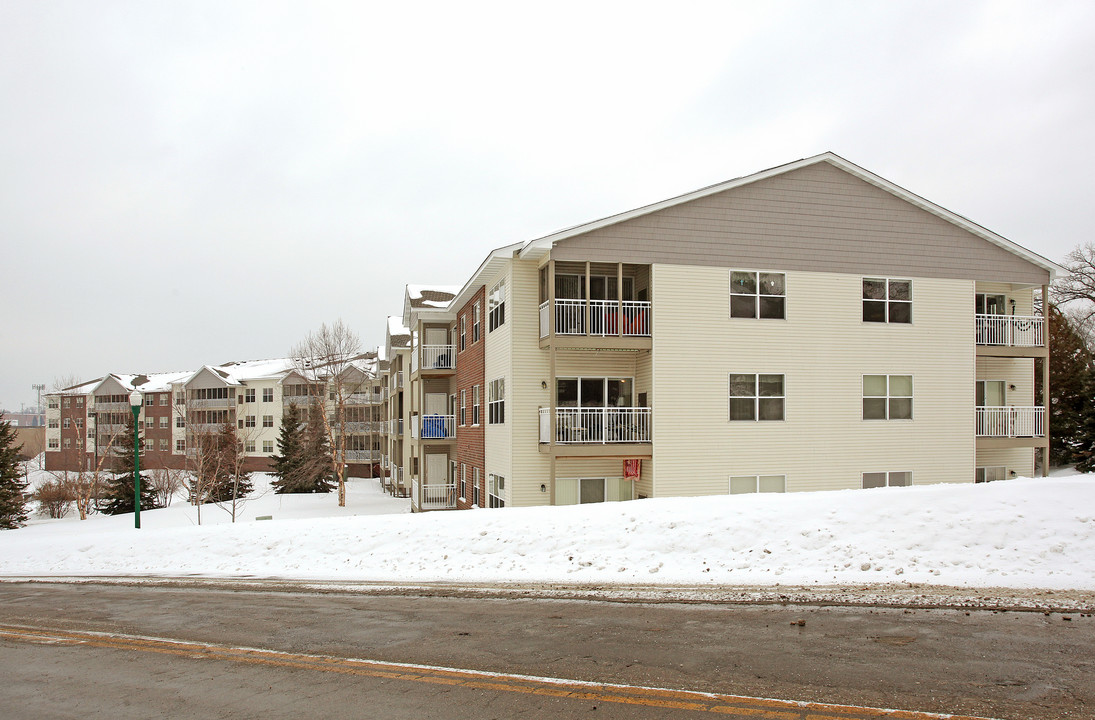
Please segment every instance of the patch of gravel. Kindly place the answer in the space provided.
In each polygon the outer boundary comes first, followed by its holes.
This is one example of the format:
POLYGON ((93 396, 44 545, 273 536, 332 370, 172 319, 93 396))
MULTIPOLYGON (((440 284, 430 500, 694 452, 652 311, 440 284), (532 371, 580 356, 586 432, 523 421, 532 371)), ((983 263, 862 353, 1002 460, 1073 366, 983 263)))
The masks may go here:
POLYGON ((131 577, 6 577, 1 582, 21 582, 115 584, 236 591, 338 593, 363 595, 448 597, 560 599, 626 603, 745 604, 971 609, 1007 611, 1095 613, 1095 591, 985 587, 958 587, 906 583, 869 585, 725 587, 532 584, 418 583, 408 584, 298 580, 264 578, 164 577, 131 577))

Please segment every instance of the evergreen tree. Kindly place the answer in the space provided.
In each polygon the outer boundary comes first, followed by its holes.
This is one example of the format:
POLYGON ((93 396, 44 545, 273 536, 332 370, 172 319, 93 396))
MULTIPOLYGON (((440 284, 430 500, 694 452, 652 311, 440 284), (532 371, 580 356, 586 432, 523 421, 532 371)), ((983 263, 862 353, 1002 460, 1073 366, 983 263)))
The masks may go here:
POLYGON ((304 438, 304 460, 302 470, 305 481, 306 492, 329 493, 336 487, 337 479, 331 458, 331 448, 321 414, 326 410, 320 405, 311 408, 304 438))
MULTIPOLYGON (((1095 412, 1092 402, 1091 386, 1093 378, 1092 356, 1082 337, 1069 317, 1051 303, 1049 315, 1049 343, 1051 354, 1049 359, 1050 393, 1051 463, 1057 465, 1079 462, 1088 450, 1095 450, 1095 445, 1082 437, 1087 416, 1095 412)), ((1041 397, 1041 372, 1036 374, 1036 397, 1041 397)))
MULTIPOLYGON (((100 512, 113 515, 134 512, 134 456, 133 452, 134 424, 132 415, 127 415, 126 430, 117 437, 112 449, 117 453, 112 465, 112 469, 105 482, 104 495, 98 502, 100 512)), ((150 476, 141 471, 140 476, 141 499, 140 504, 142 511, 158 507, 150 476)), ((140 468, 145 468, 143 452, 140 455, 140 468)), ((143 450, 143 440, 138 438, 140 450, 143 450)))
POLYGON ((209 490, 207 497, 208 501, 217 502, 227 502, 247 496, 253 488, 250 478, 250 473, 243 470, 243 445, 232 426, 226 423, 221 431, 213 439, 217 460, 214 464, 215 474, 208 486, 209 490))
POLYGON ((0 415, 0 529, 13 529, 25 524, 27 518, 25 506, 27 500, 25 495, 26 483, 20 472, 19 461, 19 451, 23 445, 15 445, 16 433, 11 424, 0 415))
POLYGON ((279 478, 271 483, 276 493, 310 492, 311 490, 304 489, 300 480, 300 468, 303 464, 304 438, 303 426, 299 421, 296 405, 291 405, 283 414, 279 437, 277 442, 279 454, 272 456, 273 466, 273 474, 279 478))

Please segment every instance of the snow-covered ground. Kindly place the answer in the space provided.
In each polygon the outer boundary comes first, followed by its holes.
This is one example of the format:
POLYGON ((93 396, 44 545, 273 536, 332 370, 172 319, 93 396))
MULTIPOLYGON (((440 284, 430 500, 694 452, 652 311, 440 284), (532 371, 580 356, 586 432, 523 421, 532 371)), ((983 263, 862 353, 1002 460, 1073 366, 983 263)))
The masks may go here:
MULTIPOLYGON (((1020 479, 981 485, 943 485, 872 490, 663 499, 555 508, 522 508, 407 514, 409 502, 384 495, 375 480, 351 481, 347 508, 338 508, 335 495, 262 495, 245 504, 241 522, 229 525, 227 513, 207 505, 198 527, 193 507, 176 500, 170 508, 142 512, 142 530, 133 529, 132 515, 37 521, 22 529, 0 532, 0 576, 190 576, 344 581, 628 585, 749 586, 869 585, 903 583, 977 587, 1095 590, 1095 476, 1076 475, 1043 479, 1020 479)), ((269 481, 260 475, 255 482, 261 493, 269 481)))

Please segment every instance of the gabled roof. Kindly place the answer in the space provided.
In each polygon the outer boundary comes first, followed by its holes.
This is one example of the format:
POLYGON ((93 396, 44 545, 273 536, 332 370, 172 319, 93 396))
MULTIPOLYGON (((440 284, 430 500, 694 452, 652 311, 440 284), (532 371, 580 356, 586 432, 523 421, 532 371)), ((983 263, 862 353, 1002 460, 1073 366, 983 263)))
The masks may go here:
POLYGON ((1048 271, 1052 277, 1068 274, 1065 268, 965 218, 902 188, 858 166, 831 152, 821 154, 772 168, 750 175, 713 185, 682 195, 594 221, 574 226, 525 243, 519 254, 524 258, 539 258, 549 251, 554 243, 573 237, 702 198, 820 163, 828 163, 909 203, 935 215, 1048 271))

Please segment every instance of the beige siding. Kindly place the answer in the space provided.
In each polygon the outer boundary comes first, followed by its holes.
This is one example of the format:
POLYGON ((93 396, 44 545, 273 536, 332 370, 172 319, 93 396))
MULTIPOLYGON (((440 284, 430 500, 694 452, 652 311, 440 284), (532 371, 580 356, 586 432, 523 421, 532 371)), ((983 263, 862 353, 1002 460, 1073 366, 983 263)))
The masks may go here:
POLYGON ((789 491, 856 488, 864 471, 913 471, 915 483, 971 482, 974 464, 974 368, 972 282, 913 277, 914 324, 892 325, 862 322, 862 276, 806 272, 787 272, 787 320, 728 319, 729 280, 726 268, 658 265, 654 269, 654 385, 657 391, 654 452, 657 496, 724 494, 731 474, 784 474, 789 491), (784 373, 787 399, 785 422, 728 422, 728 373, 784 373), (866 374, 906 374, 914 376, 914 420, 864 421, 862 417, 862 376, 866 374))
POLYGON ((989 294, 1002 294, 1016 302, 1014 315, 1023 316, 1031 316, 1035 314, 1033 305, 1034 295, 1034 289, 1027 287, 1019 288, 1009 283, 991 282, 977 282, 975 292, 989 294))
POLYGON ((822 272, 983 280, 1038 284, 1048 283, 1048 272, 1014 254, 854 176, 823 162, 642 216, 558 242, 551 255, 557 260, 590 261, 615 261, 624 256, 628 262, 727 267, 740 264, 752 267, 822 272))
MULTIPOLYGON (((637 379, 637 352, 621 352, 606 350, 559 350, 557 356, 555 378, 579 376, 594 377, 624 377, 637 379)), ((549 381, 549 387, 553 383, 549 381)))
POLYGON ((1009 358, 979 357, 976 363, 976 380, 1003 380, 1007 385, 1005 392, 1005 401, 1007 405, 1026 407, 1032 406, 1036 404, 1034 397, 1034 360, 1030 358, 1009 358))
POLYGON ((1003 466, 1020 477, 1034 477, 1035 450, 1031 448, 1003 448, 999 449, 981 449, 976 452, 976 467, 984 467, 1003 466))

